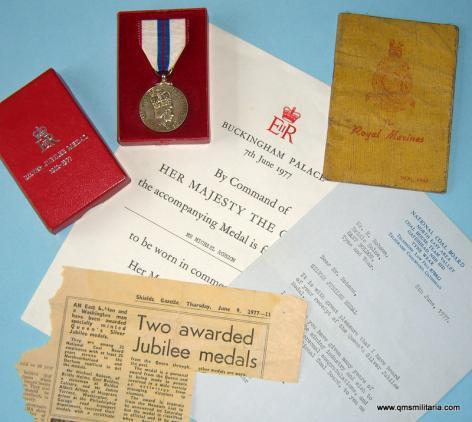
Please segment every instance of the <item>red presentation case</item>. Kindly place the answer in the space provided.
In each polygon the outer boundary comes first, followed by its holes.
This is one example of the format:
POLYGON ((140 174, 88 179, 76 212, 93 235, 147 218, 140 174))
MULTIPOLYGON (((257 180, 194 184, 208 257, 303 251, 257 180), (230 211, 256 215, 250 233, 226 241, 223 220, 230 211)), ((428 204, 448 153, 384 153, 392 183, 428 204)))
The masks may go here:
POLYGON ((0 154, 3 161, 18 184, 48 229, 55 233, 73 222, 93 206, 105 200, 127 184, 130 180, 99 135, 58 75, 53 69, 49 69, 24 87, 0 103, 0 154))
POLYGON ((209 103, 208 24, 207 10, 203 8, 195 9, 162 10, 146 11, 130 11, 118 13, 118 142, 123 145, 208 143, 210 139, 209 103), (161 78, 155 72, 141 48, 139 40, 140 20, 183 18, 187 19, 187 44, 168 79, 174 86, 182 91, 187 98, 189 107, 187 118, 181 126, 173 131, 165 133, 156 132, 146 127, 141 120, 139 113, 139 106, 141 98, 148 89, 160 82, 161 78))

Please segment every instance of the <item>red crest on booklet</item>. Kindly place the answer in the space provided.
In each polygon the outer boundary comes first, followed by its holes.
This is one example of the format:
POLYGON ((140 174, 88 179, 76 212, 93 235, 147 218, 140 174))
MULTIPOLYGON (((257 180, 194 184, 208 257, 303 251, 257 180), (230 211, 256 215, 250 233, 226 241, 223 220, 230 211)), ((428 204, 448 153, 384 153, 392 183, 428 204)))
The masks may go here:
POLYGON ((193 144, 208 143, 210 139, 209 82, 208 13, 204 8, 188 9, 135 11, 119 12, 118 17, 118 142, 123 145, 178 144, 193 144), (142 47, 141 30, 143 20, 186 19, 187 42, 173 69, 169 74, 168 81, 183 92, 188 102, 188 112, 184 121, 178 128, 167 132, 155 131, 145 125, 140 116, 140 102, 146 92, 162 80, 150 64, 142 47))
POLYGON ((89 209, 112 195, 128 183, 129 179, 55 71, 50 69, 5 100, 0 103, 0 154, 3 161, 29 201, 49 230, 54 233, 72 223, 89 209))

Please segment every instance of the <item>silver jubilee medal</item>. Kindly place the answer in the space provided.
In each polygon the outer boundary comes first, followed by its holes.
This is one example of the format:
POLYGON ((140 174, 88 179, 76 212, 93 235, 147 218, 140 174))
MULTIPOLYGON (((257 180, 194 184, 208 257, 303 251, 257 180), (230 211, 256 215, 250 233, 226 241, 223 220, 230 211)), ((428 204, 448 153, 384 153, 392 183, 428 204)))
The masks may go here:
POLYGON ((181 126, 187 117, 188 109, 188 103, 184 94, 169 81, 171 73, 187 42, 186 19, 160 19, 158 20, 141 20, 141 46, 152 67, 161 78, 160 82, 148 90, 143 96, 140 102, 139 111, 142 122, 149 128, 157 132, 170 132, 181 126))

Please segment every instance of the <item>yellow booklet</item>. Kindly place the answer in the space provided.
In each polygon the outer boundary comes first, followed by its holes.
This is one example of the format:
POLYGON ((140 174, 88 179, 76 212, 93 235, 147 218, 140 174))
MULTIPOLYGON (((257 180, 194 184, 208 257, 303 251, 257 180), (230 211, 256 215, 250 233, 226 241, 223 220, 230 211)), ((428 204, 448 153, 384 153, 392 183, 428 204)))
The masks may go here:
POLYGON ((437 24, 343 13, 339 15, 326 151, 324 166, 324 176, 329 180, 439 192, 446 191, 458 34, 458 29, 455 25, 437 24))

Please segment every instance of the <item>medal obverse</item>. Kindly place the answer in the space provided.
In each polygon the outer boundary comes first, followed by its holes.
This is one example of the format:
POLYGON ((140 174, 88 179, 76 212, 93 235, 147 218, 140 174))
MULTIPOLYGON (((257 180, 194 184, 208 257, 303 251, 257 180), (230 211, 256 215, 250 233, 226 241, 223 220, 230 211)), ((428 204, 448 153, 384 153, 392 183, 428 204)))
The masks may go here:
POLYGON ((156 132, 170 132, 181 126, 187 117, 188 109, 188 103, 184 94, 167 80, 187 43, 187 27, 186 19, 158 19, 156 20, 145 20, 141 21, 140 35, 139 39, 142 48, 151 66, 161 78, 161 82, 146 91, 139 104, 139 111, 140 117, 145 126, 156 132))
POLYGON ((180 90, 164 80, 162 82, 152 87, 145 93, 140 102, 139 111, 142 122, 149 128, 157 132, 170 132, 180 127, 187 117, 188 109, 188 103, 186 97, 180 90))

